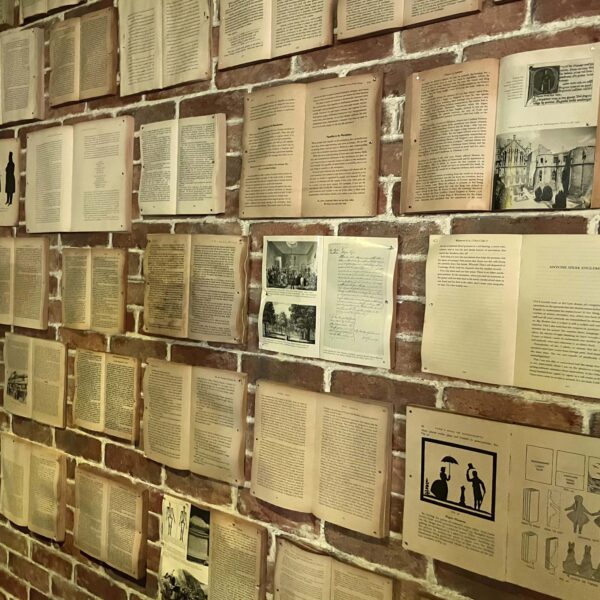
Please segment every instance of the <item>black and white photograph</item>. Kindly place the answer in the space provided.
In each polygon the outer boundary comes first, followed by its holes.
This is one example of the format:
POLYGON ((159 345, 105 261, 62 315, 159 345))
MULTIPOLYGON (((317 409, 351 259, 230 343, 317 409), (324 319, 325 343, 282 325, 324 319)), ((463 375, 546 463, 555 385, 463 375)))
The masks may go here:
POLYGON ((560 73, 561 67, 557 65, 553 66, 530 66, 529 71, 528 103, 533 98, 555 94, 559 91, 560 73))
POLYGON ((284 302, 269 302, 265 303, 262 317, 263 337, 273 339, 311 345, 315 345, 316 335, 316 306, 310 305, 291 304, 284 302))
POLYGON ((317 270, 317 241, 304 241, 292 242, 268 240, 266 246, 266 282, 267 288, 306 291, 317 291, 318 276, 317 270))
POLYGON ((173 565, 173 568, 163 573, 159 581, 160 594, 161 600, 206 600, 207 596, 202 585, 193 574, 188 571, 184 568, 178 568, 173 565))
POLYGON ((187 560, 208 566, 209 556, 210 513, 210 512, 191 505, 188 535, 187 554, 187 560))
POLYGON ((7 394, 11 399, 25 405, 27 396, 28 378, 27 373, 20 373, 15 370, 14 369, 7 379, 6 390, 7 394))

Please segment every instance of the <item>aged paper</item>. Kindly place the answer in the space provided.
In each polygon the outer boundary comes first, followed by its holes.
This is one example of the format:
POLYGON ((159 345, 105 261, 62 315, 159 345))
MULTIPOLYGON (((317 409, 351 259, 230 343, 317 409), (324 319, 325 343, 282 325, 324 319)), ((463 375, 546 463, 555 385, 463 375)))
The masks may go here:
POLYGON ((14 306, 14 296, 13 292, 14 286, 14 258, 15 246, 13 238, 2 237, 0 240, 0 323, 9 324, 13 322, 14 306))
POLYGON ((80 27, 82 22, 78 19, 67 19, 53 25, 50 31, 50 72, 49 95, 51 105, 56 105, 77 100, 80 96, 79 92, 80 86, 80 46, 81 36, 80 27))
POLYGON ((48 239, 41 237, 36 238, 25 237, 21 238, 15 238, 13 291, 13 325, 41 330, 47 329, 48 321, 49 271, 48 263, 49 243, 48 239))
POLYGON ((63 270, 61 280, 62 312, 62 320, 65 327, 76 329, 88 329, 91 319, 91 252, 85 248, 64 248, 62 262, 63 270))

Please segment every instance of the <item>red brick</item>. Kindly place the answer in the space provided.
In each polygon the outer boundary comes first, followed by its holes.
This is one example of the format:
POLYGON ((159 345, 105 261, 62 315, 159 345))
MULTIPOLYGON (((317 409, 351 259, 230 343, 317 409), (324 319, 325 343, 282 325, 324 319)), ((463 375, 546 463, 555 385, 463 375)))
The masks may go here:
POLYGON ((125 600, 128 594, 120 587, 116 585, 109 579, 89 569, 82 565, 77 565, 75 575, 76 583, 104 600, 125 600))
POLYGON ((241 156, 227 156, 226 165, 226 186, 234 186, 239 184, 241 175, 242 165, 242 160, 241 156))
POLYGON ((112 353, 135 357, 145 362, 149 358, 166 359, 166 343, 162 341, 151 340, 121 336, 113 336, 111 340, 111 349, 112 353))
POLYGON ((391 176, 400 177, 402 170, 402 164, 403 146, 402 142, 392 142, 390 143, 384 143, 381 145, 380 164, 380 170, 379 172, 381 176, 391 176))
POLYGON ((480 234, 484 233, 505 234, 585 234, 587 230, 587 221, 585 217, 574 215, 565 216, 532 214, 528 216, 516 216, 492 215, 468 217, 455 217, 452 222, 452 234, 480 234))
POLYGON ((118 116, 131 115, 135 118, 135 129, 137 130, 143 125, 151 123, 174 119, 175 117, 175 102, 166 102, 163 103, 123 110, 118 113, 118 116))
POLYGON ((166 467, 166 486, 175 491, 195 498, 206 503, 218 505, 229 505, 231 502, 231 489, 230 485, 225 483, 203 477, 184 471, 177 471, 166 467))
POLYGON ((207 234, 230 235, 241 235, 241 225, 237 222, 221 221, 211 222, 195 221, 189 220, 177 223, 175 227, 175 233, 207 234))
POLYGON ((254 383, 259 379, 265 379, 297 386, 315 391, 321 391, 323 383, 323 368, 314 365, 303 363, 290 362, 264 356, 256 356, 251 355, 243 357, 242 364, 242 372, 248 373, 249 383, 254 383))
POLYGON ((106 444, 105 449, 105 465, 109 468, 153 484, 159 485, 161 482, 161 465, 144 457, 141 452, 112 444, 106 444))
POLYGON ((170 233, 171 227, 170 223, 154 223, 136 222, 132 224, 132 229, 130 232, 116 233, 113 234, 113 246, 117 248, 145 248, 147 241, 147 235, 151 234, 170 233))
POLYGON ((404 375, 417 375, 424 378, 424 374, 421 373, 421 346, 420 342, 412 341, 396 340, 396 353, 393 372, 404 375))
POLYGON ((59 333, 59 339, 67 345, 68 349, 77 349, 77 348, 95 351, 106 351, 106 335, 90 331, 83 331, 64 328, 60 328, 59 333))
POLYGON ((27 600, 28 596, 27 587, 21 579, 2 569, 0 569, 0 588, 9 593, 18 600, 27 600))
POLYGON ((47 445, 52 445, 52 433, 51 428, 31 420, 13 415, 12 422, 13 432, 17 435, 33 441, 47 445))
POLYGON ((25 535, 21 534, 15 530, 3 525, 0 525, 0 543, 12 550, 20 554, 27 555, 28 549, 27 538, 25 535))
POLYGON ((195 366, 202 366, 233 371, 237 370, 237 356, 232 353, 213 350, 197 346, 186 346, 174 344, 171 348, 171 360, 177 362, 195 366))
POLYGON ((9 570, 18 577, 27 582, 37 589, 43 592, 48 592, 50 588, 49 581, 49 576, 48 572, 30 561, 20 556, 11 553, 9 556, 9 570))
POLYGON ((547 22, 556 21, 580 17, 593 17, 598 15, 600 11, 597 3, 592 0, 536 0, 534 7, 534 21, 547 22))
POLYGON ((102 232, 89 232, 84 234, 80 233, 61 233, 61 240, 64 247, 84 247, 107 246, 110 234, 102 232))
POLYGON ((89 435, 85 435, 69 429, 63 430, 56 430, 55 434, 56 438, 56 447, 74 456, 80 456, 86 459, 98 462, 101 460, 101 444, 99 440, 89 435))
POLYGON ((250 229, 251 247, 252 251, 259 251, 263 250, 263 239, 265 235, 270 236, 275 236, 280 235, 284 236, 313 235, 320 235, 325 236, 334 234, 331 225, 320 223, 315 223, 305 224, 294 222, 260 222, 251 224, 250 229))
POLYGON ((398 291, 400 295, 415 296, 425 296, 425 273, 426 263, 424 260, 420 261, 401 259, 398 266, 398 291))
POLYGON ((244 65, 224 70, 219 70, 216 75, 215 82, 218 89, 226 89, 232 87, 237 87, 252 83, 259 83, 278 79, 282 79, 288 76, 290 72, 290 58, 277 59, 250 65, 244 65))
POLYGON ((403 526, 403 522, 404 502, 403 498, 399 496, 392 496, 391 500, 390 509, 390 531, 397 533, 402 533, 403 526))
POLYGON ((244 109, 244 100, 246 93, 243 89, 230 92, 223 92, 203 95, 193 98, 183 100, 180 105, 180 118, 207 115, 217 113, 225 113, 228 119, 243 117, 244 109))
POLYGON ((63 600, 93 600, 94 597, 80 589, 71 583, 56 577, 52 577, 52 598, 59 598, 63 600))
POLYGON ((55 553, 38 543, 33 543, 31 556, 33 561, 53 572, 58 574, 67 579, 70 579, 72 574, 73 569, 72 564, 56 553, 55 553))
POLYGON ((397 303, 396 320, 398 333, 421 333, 423 327, 425 308, 425 304, 415 301, 405 300, 397 303))

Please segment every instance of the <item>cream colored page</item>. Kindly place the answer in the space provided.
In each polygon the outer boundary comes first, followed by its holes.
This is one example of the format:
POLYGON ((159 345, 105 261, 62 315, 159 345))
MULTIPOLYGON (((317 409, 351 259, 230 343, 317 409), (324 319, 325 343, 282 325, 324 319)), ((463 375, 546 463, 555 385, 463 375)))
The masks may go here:
POLYGON ((279 538, 277 542, 277 549, 275 569, 274 592, 274 600, 331 600, 332 560, 329 556, 312 553, 304 550, 283 539, 279 538))
POLYGON ((301 217, 303 159, 305 134, 306 85, 302 84, 292 84, 284 86, 265 89, 251 93, 246 99, 245 106, 243 142, 243 159, 240 194, 240 214, 241 218, 284 217, 301 217))
POLYGON ((14 309, 13 325, 42 330, 46 329, 48 324, 49 269, 48 262, 49 243, 48 238, 41 237, 35 238, 29 237, 15 238, 14 291, 13 295, 14 309))
POLYGON ((144 300, 144 332, 180 337, 188 337, 188 313, 190 289, 190 259, 191 239, 189 235, 173 235, 149 234, 144 258, 145 295, 144 300))
POLYGON ((332 559, 332 589, 331 600, 393 600, 393 580, 388 578, 332 559))
POLYGON ((13 314, 14 266, 14 258, 15 246, 13 238, 6 238, 4 237, 0 239, 0 323, 8 325, 12 324, 13 320, 13 314))
POLYGON ((510 450, 510 425, 435 410, 409 407, 407 411, 407 446, 404 510, 403 542, 404 548, 494 579, 505 581, 507 528, 514 526, 508 514, 510 450))
POLYGON ((20 16, 21 24, 27 18, 40 14, 42 14, 48 11, 48 0, 20 0, 19 6, 20 10, 20 16))
POLYGON ((403 25, 413 25, 419 23, 447 18, 467 13, 481 11, 483 0, 405 0, 404 17, 404 21, 403 25))
POLYGON ((99 432, 104 431, 105 411, 105 404, 103 400, 105 396, 105 354, 101 352, 96 352, 77 348, 75 358, 75 392, 73 406, 73 421, 76 426, 99 432))
POLYGON ((162 27, 162 0, 122 0, 119 4, 120 68, 121 79, 120 84, 120 96, 126 96, 143 91, 161 88, 163 80, 162 75, 163 34, 162 27))
POLYGON ((34 132, 28 135, 26 178, 27 183, 26 224, 28 233, 67 231, 71 229, 71 209, 73 166, 73 127, 63 126, 34 132))
POLYGON ((64 326, 75 329, 86 329, 90 328, 91 312, 91 250, 86 248, 82 249, 67 248, 63 250, 61 287, 62 297, 62 318, 64 326))
POLYGON ((1 433, 1 458, 2 480, 0 506, 3 515, 12 522, 23 527, 28 527, 30 496, 29 492, 30 470, 30 459, 31 445, 17 437, 7 433, 1 433))
POLYGON ((274 0, 272 6, 272 39, 271 56, 276 57, 303 51, 331 44, 333 40, 333 22, 334 0, 274 0))
POLYGON ((33 385, 31 379, 32 339, 27 337, 6 332, 4 346, 5 385, 4 398, 4 407, 10 413, 29 418, 32 418, 32 395, 33 385))
POLYGON ((32 415, 38 421, 57 427, 65 427, 65 404, 66 398, 65 394, 66 378, 66 347, 60 342, 33 338, 32 343, 32 396, 33 400, 32 415))
POLYGON ((324 283, 321 322, 321 358, 383 368, 391 368, 391 348, 390 339, 393 334, 396 292, 395 270, 398 252, 398 238, 362 238, 333 237, 324 239, 324 283))
POLYGON ((244 466, 246 434, 246 394, 247 378, 245 374, 209 368, 194 368, 192 372, 191 393, 191 425, 190 470, 203 476, 240 485, 244 484, 244 466))
POLYGON ((213 214, 225 212, 226 180, 226 116, 223 112, 217 114, 178 120, 179 127, 177 159, 177 197, 176 210, 177 214, 213 214))
POLYGON ((344 39, 361 36, 381 30, 401 27, 403 23, 405 0, 382 0, 374 4, 365 2, 361 0, 339 0, 337 10, 337 21, 338 25, 337 34, 338 39, 344 39))
POLYGON ((431 236, 426 273, 427 298, 421 355, 423 372, 504 385, 513 385, 517 325, 517 314, 522 237, 515 235, 460 235, 456 236, 431 236))
POLYGON ((315 448, 315 430, 317 403, 321 399, 314 393, 266 381, 260 381, 256 386, 256 399, 253 455, 251 477, 251 493, 258 498, 286 509, 310 513, 313 507, 314 489, 316 485, 314 471, 316 455, 315 448))
POLYGON ((131 203, 132 183, 131 176, 133 149, 133 117, 110 118, 81 123, 74 126, 74 172, 72 209, 72 230, 77 231, 118 231, 129 230, 131 226, 131 203))
POLYGON ((20 144, 18 139, 6 139, 0 141, 0 178, 2 189, 2 193, 0 197, 0 226, 10 226, 17 225, 19 220, 19 206, 21 194, 20 177, 21 169, 20 144))
POLYGON ((123 249, 114 249, 93 248, 91 254, 91 329, 108 334, 123 333, 125 328, 126 294, 127 277, 126 273, 127 263, 127 251, 123 249))
POLYGON ((106 555, 106 526, 105 522, 108 510, 108 482, 79 467, 76 469, 75 484, 75 490, 76 498, 74 528, 74 538, 75 546, 84 552, 102 561, 106 555))
POLYGON ((446 66, 412 75, 408 84, 404 131, 405 143, 403 163, 403 180, 401 204, 403 212, 430 212, 454 210, 490 210, 494 164, 494 140, 498 78, 498 60, 486 59, 454 65, 446 66))
POLYGON ((163 36, 162 75, 163 79, 161 87, 166 87, 194 80, 203 80, 210 79, 212 69, 211 46, 211 34, 212 30, 211 15, 211 0, 163 0, 162 28, 163 36))
POLYGON ((144 378, 144 453, 151 459, 176 469, 189 469, 190 430, 191 426, 190 419, 191 410, 190 406, 192 367, 176 363, 156 360, 150 360, 146 368, 144 378))
POLYGON ((578 235, 540 235, 523 237, 517 344, 514 383, 524 387, 595 398, 600 398, 600 359, 598 330, 600 313, 600 244, 596 236, 578 235))
POLYGON ((80 78, 80 41, 81 21, 77 18, 72 18, 55 24, 50 31, 50 72, 49 95, 51 106, 79 100, 80 78))
POLYGON ((176 213, 177 199, 177 166, 178 144, 178 129, 176 120, 172 120, 142 125, 140 129, 141 173, 139 192, 139 202, 141 214, 159 214, 172 215, 176 213))
POLYGON ((270 58, 271 40, 271 22, 272 0, 223 0, 220 5, 220 12, 221 24, 219 36, 219 53, 218 64, 220 70, 242 64, 270 58))
POLYGON ((105 406, 104 429, 107 434, 134 442, 137 438, 138 430, 139 365, 137 359, 129 357, 106 354, 105 406))
POLYGON ((3 24, 11 26, 15 26, 15 0, 2 0, 0 3, 0 24, 3 24))
POLYGON ((189 321, 188 337, 192 339, 211 341, 220 341, 239 344, 245 340, 247 321, 247 281, 248 237, 216 235, 193 235, 191 243, 191 271, 189 321))
POLYGON ((210 531, 210 562, 208 595, 213 600, 262 600, 264 596, 264 570, 266 554, 266 532, 262 527, 213 510, 211 514, 210 531))
POLYGON ((382 78, 371 74, 318 81, 308 85, 304 158, 302 216, 371 216, 376 214, 379 167, 379 149, 381 110, 382 78))

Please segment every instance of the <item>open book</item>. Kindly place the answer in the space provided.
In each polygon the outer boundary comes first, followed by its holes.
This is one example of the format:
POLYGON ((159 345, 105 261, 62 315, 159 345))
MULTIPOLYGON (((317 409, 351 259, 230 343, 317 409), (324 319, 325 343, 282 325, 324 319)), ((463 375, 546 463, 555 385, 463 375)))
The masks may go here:
POLYGON ((87 99, 116 93, 117 47, 117 19, 116 8, 110 7, 75 18, 69 18, 55 23, 50 30, 50 68, 49 99, 51 105, 87 99))
POLYGON ((224 69, 237 65, 291 54, 331 44, 333 40, 333 22, 334 0, 317 0, 305 5, 294 0, 254 0, 248 1, 222 0, 220 10, 221 23, 219 35, 219 68, 224 69))
POLYGON ((0 241, 0 264, 5 265, 0 274, 0 323, 42 330, 47 329, 48 321, 49 271, 48 263, 49 245, 48 239, 39 237, 8 238, 2 237, 0 241))
POLYGON ((75 426, 82 427, 91 431, 103 432, 109 435, 133 442, 137 440, 139 431, 138 401, 139 397, 139 362, 136 358, 116 355, 108 353, 77 349, 75 357, 75 389, 73 407, 73 421, 75 426))
POLYGON ((57 9, 78 4, 83 0, 19 0, 20 14, 20 20, 22 24, 27 18, 38 16, 57 9))
POLYGON ((486 420, 418 407, 407 407, 407 455, 403 539, 404 548, 488 577, 523 586, 554 597, 596 600, 600 592, 600 517, 600 440, 596 438, 486 420))
POLYGON ((18 224, 19 220, 19 205, 21 193, 20 178, 21 167, 19 138, 7 139, 0 140, 0 226, 14 226, 18 224))
POLYGON ((95 231, 120 231, 129 230, 131 225, 131 208, 134 118, 129 116, 80 122, 74 125, 49 128, 28 134, 27 149, 27 181, 26 226, 28 232, 95 231))
POLYGON ((144 332, 207 341, 219 341, 237 344, 243 343, 247 334, 247 308, 248 238, 243 236, 188 234, 150 234, 144 256, 145 291, 144 302, 144 332))
POLYGON ((365 35, 386 29, 399 28, 442 19, 458 15, 481 10, 483 0, 379 0, 375 6, 370 2, 363 0, 339 0, 337 12, 337 39, 345 39, 365 35))
POLYGON ((245 103, 243 143, 243 159, 240 196, 240 218, 371 216, 376 215, 377 201, 382 78, 376 74, 354 76, 265 88, 249 94, 245 103))
POLYGON ((96 331, 109 334, 124 333, 125 327, 127 273, 127 250, 110 248, 67 248, 63 249, 61 286, 62 302, 62 321, 64 327, 83 330, 92 329, 96 331))
POLYGON ((0 34, 0 122, 5 123, 44 118, 44 30, 40 27, 20 30, 10 30, 0 34))
POLYGON ((140 129, 140 139, 142 168, 139 192, 139 205, 142 214, 164 214, 168 215, 183 214, 214 214, 225 212, 226 160, 226 114, 218 114, 166 121, 142 125, 140 129))
POLYGON ((393 600, 393 580, 388 578, 339 561, 330 556, 306 550, 284 539, 278 538, 275 569, 274 592, 274 600, 286 600, 290 598, 308 598, 317 600, 393 600), (309 596, 304 594, 310 590, 309 596))
POLYGON ((37 534, 58 541, 63 541, 65 537, 66 500, 66 457, 64 453, 20 438, 11 434, 1 432, 1 459, 2 481, 0 500, 0 508, 3 515, 18 526, 25 527, 37 534))
POLYGON ((422 367, 425 372, 502 385, 511 385, 560 393, 600 398, 600 354, 596 351, 600 296, 600 240, 594 235, 458 235, 454 236, 431 236, 426 276, 427 298, 422 347, 422 367))
POLYGON ((189 81, 210 79, 212 70, 211 43, 212 26, 211 17, 212 0, 120 0, 119 7, 121 96, 168 87, 189 81))
POLYGON ((254 445, 251 475, 251 493, 258 498, 280 507, 301 512, 311 512, 319 518, 364 534, 380 538, 388 535, 389 519, 391 453, 391 440, 393 421, 393 408, 390 403, 355 400, 303 390, 272 382, 260 380, 256 386, 254 445))
POLYGON ((398 238, 296 236, 265 236, 263 246, 261 310, 259 317, 259 348, 296 355, 383 368, 392 367, 395 342, 396 270, 398 247, 398 238))
POLYGON ((405 116, 401 206, 403 212, 508 209, 574 209, 600 206, 600 165, 595 159, 600 90, 600 45, 589 44, 515 54, 501 59, 486 59, 443 67, 415 74, 408 80, 405 116))
POLYGON ((60 342, 28 337, 6 332, 4 343, 4 358, 5 376, 4 407, 8 412, 57 427, 65 427, 66 381, 66 346, 60 342))
POLYGON ((133 484, 123 478, 118 478, 84 465, 77 465, 75 473, 75 500, 74 541, 76 547, 93 557, 136 579, 144 577, 146 573, 147 532, 148 490, 139 485, 133 484))
POLYGON ((189 470, 200 475, 243 486, 246 424, 246 400, 247 374, 203 367, 196 367, 149 358, 145 372, 143 385, 144 397, 144 453, 151 459, 179 470, 189 470))

